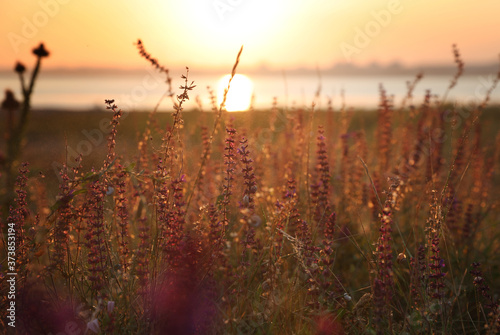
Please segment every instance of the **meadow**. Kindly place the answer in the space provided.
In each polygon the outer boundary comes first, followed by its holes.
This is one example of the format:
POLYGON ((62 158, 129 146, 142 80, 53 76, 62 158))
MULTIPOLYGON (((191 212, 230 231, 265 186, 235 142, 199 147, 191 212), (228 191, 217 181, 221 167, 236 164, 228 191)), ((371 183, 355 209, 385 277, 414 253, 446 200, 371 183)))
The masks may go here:
MULTIPOLYGON (((408 85, 408 96, 393 98, 380 85, 380 105, 373 111, 325 108, 317 109, 315 105, 289 108, 274 104, 269 109, 230 113, 213 100, 211 108, 185 111, 182 104, 196 96, 196 77, 175 78, 138 43, 139 53, 166 77, 166 99, 173 109, 132 113, 120 110, 120 101, 107 100, 104 112, 31 111, 24 127, 1 126, 1 132, 9 135, 3 145, 2 178, 2 222, 0 328, 19 334, 494 334, 500 332, 500 227, 500 106, 487 106, 500 72, 484 98, 473 105, 459 105, 446 100, 446 92, 430 92, 424 96, 412 96, 420 77, 408 85), (9 325, 13 301, 15 329, 9 325), (18 145, 14 139, 13 128, 20 131, 18 145), (8 282, 15 278, 14 292, 8 282)), ((459 79, 464 67, 456 48, 457 75, 450 79, 450 91, 459 79)), ((237 73, 237 59, 231 74, 237 73)))

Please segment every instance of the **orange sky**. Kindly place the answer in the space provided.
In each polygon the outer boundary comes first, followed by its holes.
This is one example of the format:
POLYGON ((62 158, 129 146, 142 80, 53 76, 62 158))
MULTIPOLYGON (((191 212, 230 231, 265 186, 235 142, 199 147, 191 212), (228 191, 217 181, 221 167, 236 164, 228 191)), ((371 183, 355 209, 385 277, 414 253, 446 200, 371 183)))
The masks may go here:
POLYGON ((365 64, 375 61, 387 63, 397 60, 407 65, 437 63, 453 64, 451 45, 457 42, 465 63, 496 62, 500 48, 500 1, 436 0, 250 0, 147 0, 143 1, 91 0, 1 0, 0 47, 1 53, 0 68, 11 68, 18 59, 31 66, 31 49, 43 40, 52 56, 44 62, 46 67, 125 67, 136 68, 144 66, 144 61, 138 56, 134 43, 138 38, 142 39, 148 51, 168 67, 188 66, 194 68, 221 66, 230 68, 241 45, 245 44, 241 63, 243 67, 266 65, 279 69, 299 67, 328 67, 338 62, 351 61, 356 64, 365 64))

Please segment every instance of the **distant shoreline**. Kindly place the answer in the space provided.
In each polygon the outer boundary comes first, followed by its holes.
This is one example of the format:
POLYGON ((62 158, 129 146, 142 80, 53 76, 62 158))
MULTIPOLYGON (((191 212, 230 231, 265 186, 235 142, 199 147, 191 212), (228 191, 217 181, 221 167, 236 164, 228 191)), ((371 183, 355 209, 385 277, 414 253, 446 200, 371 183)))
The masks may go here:
MULTIPOLYGON (((398 63, 394 63, 389 65, 381 65, 374 63, 364 66, 359 66, 346 63, 342 63, 327 68, 311 69, 305 68, 283 69, 273 69, 263 66, 256 68, 240 68, 240 73, 259 75, 315 75, 319 74, 324 75, 357 76, 376 76, 383 75, 388 76, 411 75, 415 75, 421 72, 425 75, 453 75, 456 71, 456 65, 435 65, 405 66, 398 63)), ((136 73, 144 73, 144 68, 126 69, 114 68, 108 69, 88 67, 83 67, 79 68, 59 68, 45 69, 44 73, 48 74, 65 75, 104 75, 108 74, 117 75, 119 74, 128 75, 136 73)), ((489 64, 477 64, 465 65, 464 75, 496 75, 499 71, 499 65, 495 63, 489 64)), ((224 68, 202 69, 195 67, 190 68, 191 74, 203 75, 224 74, 228 72, 230 68, 224 68)), ((13 75, 13 69, 5 68, 0 68, 0 76, 9 75, 13 75)), ((185 72, 185 68, 175 67, 170 69, 172 73, 185 72)))

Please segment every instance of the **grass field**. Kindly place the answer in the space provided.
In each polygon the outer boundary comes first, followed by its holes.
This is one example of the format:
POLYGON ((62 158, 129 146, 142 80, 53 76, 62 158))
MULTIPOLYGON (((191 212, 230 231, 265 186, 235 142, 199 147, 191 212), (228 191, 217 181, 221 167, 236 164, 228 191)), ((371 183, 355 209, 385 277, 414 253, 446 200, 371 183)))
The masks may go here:
POLYGON ((133 113, 119 110, 120 101, 108 101, 106 112, 32 111, 16 164, 16 181, 10 210, 2 213, 1 283, 15 278, 15 285, 2 285, 0 295, 1 327, 7 328, 14 293, 16 329, 19 334, 456 334, 494 334, 500 332, 500 313, 498 301, 500 270, 500 113, 499 106, 458 106, 429 96, 410 98, 404 106, 394 105, 382 88, 377 111, 316 110, 314 106, 290 109, 272 105, 268 110, 229 113, 215 105, 212 111, 184 111, 181 106, 192 93, 187 84, 173 96, 173 111, 133 113))

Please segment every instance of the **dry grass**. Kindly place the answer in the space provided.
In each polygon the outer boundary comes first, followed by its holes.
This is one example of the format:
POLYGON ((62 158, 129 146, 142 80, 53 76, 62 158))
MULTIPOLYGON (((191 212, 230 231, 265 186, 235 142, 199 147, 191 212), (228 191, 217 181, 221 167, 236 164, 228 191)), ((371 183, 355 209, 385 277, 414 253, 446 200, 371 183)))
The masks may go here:
MULTIPOLYGON (((411 91, 400 109, 381 88, 381 102, 377 113, 304 109, 257 111, 229 115, 222 107, 214 106, 215 113, 183 111, 183 104, 194 89, 186 73, 179 95, 167 93, 175 105, 173 114, 128 115, 121 129, 122 113, 113 100, 107 102, 110 124, 106 145, 97 146, 90 155, 62 165, 59 177, 55 179, 49 157, 30 166, 22 164, 15 186, 17 191, 9 213, 3 213, 2 276, 7 277, 7 252, 8 222, 15 228, 17 285, 16 290, 16 328, 19 334, 68 333, 68 327, 92 334, 98 328, 101 334, 446 334, 496 334, 500 329, 498 301, 500 267, 499 192, 500 141, 498 108, 486 109, 486 102, 473 107, 453 105, 430 96, 412 98, 411 91), (58 185, 56 201, 52 198, 54 180, 58 185)), ((0 326, 7 328, 8 287, 3 284, 0 299, 0 326)), ((142 56, 169 75, 139 44, 142 56)), ((32 152, 32 131, 23 158, 38 156, 32 152)))

